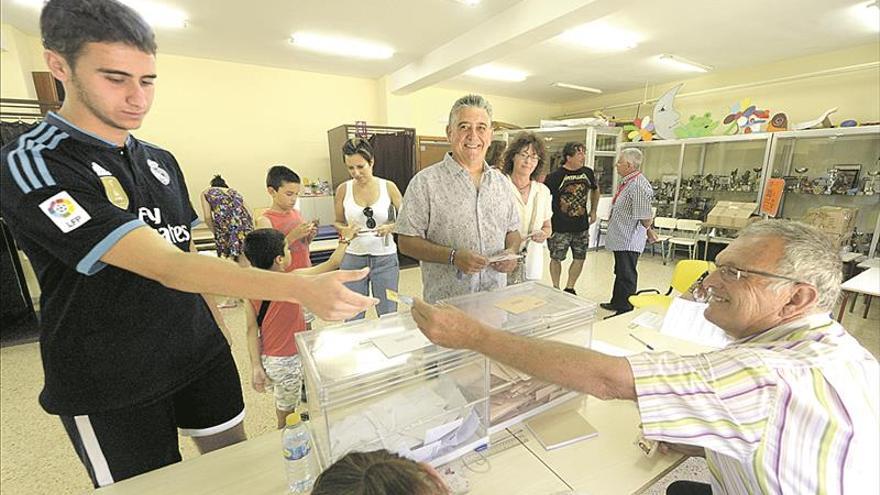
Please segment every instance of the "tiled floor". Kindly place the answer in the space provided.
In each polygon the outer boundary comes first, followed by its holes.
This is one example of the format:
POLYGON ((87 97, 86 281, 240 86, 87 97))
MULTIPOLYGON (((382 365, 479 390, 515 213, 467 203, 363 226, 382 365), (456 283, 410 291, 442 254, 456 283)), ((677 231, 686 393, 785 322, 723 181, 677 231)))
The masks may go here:
MULTIPOLYGON (((0 349, 0 494, 50 493, 55 494, 81 493, 90 489, 91 485, 58 420, 42 411, 36 400, 43 380, 37 343, 0 349)), ((240 371, 247 412, 245 428, 250 437, 272 430, 275 420, 272 396, 255 393, 250 386, 243 311, 239 307, 223 311, 233 335, 233 352, 240 371)), ((598 302, 608 301, 613 282, 612 258, 608 251, 590 252, 582 275, 576 286, 579 295, 598 302)), ((845 316, 844 325, 876 356, 880 355, 880 304, 873 304, 868 319, 861 319, 862 303, 860 299, 856 311, 845 316)), ((663 266, 658 257, 644 255, 639 262, 640 288, 653 287, 665 289, 672 272, 672 264, 663 266)), ((705 463, 696 460, 688 462, 672 473, 669 478, 698 479, 705 476, 705 463)), ((420 271, 416 268, 401 272, 401 293, 418 295, 421 291, 420 271)), ((185 459, 198 455, 190 440, 182 439, 181 450, 185 459)), ((662 494, 668 479, 652 487, 647 493, 662 494)), ((545 279, 549 284, 549 276, 545 269, 545 279)), ((608 315, 603 309, 598 317, 608 315)), ((565 278, 567 262, 562 270, 565 278)))

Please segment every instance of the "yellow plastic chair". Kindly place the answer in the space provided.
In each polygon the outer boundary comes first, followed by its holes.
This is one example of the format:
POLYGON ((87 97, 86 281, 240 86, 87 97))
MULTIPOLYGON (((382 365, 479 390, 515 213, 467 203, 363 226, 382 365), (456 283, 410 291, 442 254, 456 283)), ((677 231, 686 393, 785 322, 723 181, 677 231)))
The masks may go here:
POLYGON ((629 302, 636 308, 642 308, 653 307, 665 309, 669 307, 673 298, 688 291, 692 284, 706 272, 715 270, 715 263, 701 260, 683 260, 677 263, 673 272, 670 286, 665 294, 661 294, 658 289, 643 289, 628 298, 629 302), (652 294, 644 294, 647 292, 655 292, 652 294), (678 294, 673 294, 674 290, 678 294))

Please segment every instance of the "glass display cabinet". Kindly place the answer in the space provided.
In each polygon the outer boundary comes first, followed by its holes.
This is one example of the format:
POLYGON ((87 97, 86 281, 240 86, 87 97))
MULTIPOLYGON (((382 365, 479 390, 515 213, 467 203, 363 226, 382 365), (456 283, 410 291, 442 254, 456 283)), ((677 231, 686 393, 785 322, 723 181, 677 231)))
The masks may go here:
POLYGON ((803 218, 808 209, 818 206, 836 206, 856 209, 855 226, 849 241, 853 252, 869 254, 871 248, 876 248, 877 227, 880 215, 880 126, 775 132, 770 164, 772 172, 768 178, 784 179, 784 190, 776 217, 798 219, 803 218))
POLYGON ((620 150, 631 147, 638 148, 644 153, 642 170, 654 188, 654 205, 657 209, 656 216, 693 219, 705 221, 708 214, 718 201, 731 201, 757 204, 764 182, 764 171, 770 151, 771 133, 759 133, 731 136, 717 136, 679 140, 622 143, 620 150))

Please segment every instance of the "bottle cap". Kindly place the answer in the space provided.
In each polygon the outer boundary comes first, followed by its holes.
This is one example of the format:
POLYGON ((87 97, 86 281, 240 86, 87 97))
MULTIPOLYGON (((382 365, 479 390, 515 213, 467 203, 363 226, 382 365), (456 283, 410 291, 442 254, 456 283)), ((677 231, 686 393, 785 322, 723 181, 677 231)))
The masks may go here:
POLYGON ((294 426, 300 423, 301 419, 299 413, 295 412, 292 412, 286 416, 286 425, 289 426, 294 426))

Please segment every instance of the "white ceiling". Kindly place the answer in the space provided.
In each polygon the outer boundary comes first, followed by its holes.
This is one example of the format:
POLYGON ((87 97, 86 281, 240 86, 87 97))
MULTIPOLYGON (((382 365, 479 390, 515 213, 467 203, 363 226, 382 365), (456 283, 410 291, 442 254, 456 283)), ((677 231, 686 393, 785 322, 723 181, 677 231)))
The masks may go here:
MULTIPOLYGON (((557 103, 582 98, 589 94, 550 86, 554 80, 600 88, 609 93, 686 78, 688 74, 658 66, 653 58, 662 53, 673 53, 722 70, 750 66, 880 41, 880 34, 859 23, 849 11, 864 1, 848 0, 630 0, 483 0, 478 7, 469 7, 451 0, 262 0, 156 0, 187 12, 189 27, 179 30, 157 29, 160 52, 300 70, 372 78, 388 75, 391 87, 403 93, 431 85, 557 103), (294 48, 286 42, 291 33, 301 30, 361 38, 390 45, 397 51, 390 60, 368 61, 320 55, 294 48), (638 33, 643 39, 635 49, 614 53, 598 53, 560 41, 557 37, 565 29, 597 20, 638 33), (493 82, 460 75, 469 68, 486 62, 518 68, 530 74, 522 83, 493 82)), ((29 34, 38 35, 38 10, 17 4, 17 0, 0 0, 2 20, 29 34)))

